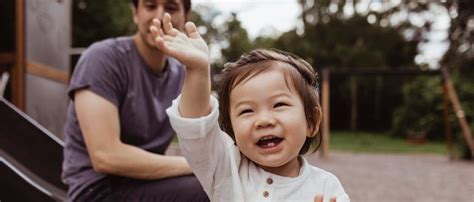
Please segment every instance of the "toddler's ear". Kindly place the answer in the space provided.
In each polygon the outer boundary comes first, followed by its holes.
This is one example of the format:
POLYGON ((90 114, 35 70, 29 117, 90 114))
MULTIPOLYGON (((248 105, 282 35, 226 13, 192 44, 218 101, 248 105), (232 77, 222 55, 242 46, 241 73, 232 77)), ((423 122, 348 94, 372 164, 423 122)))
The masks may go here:
POLYGON ((320 107, 315 107, 314 111, 316 119, 315 118, 316 124, 315 123, 314 127, 309 128, 308 138, 309 137, 315 137, 318 132, 319 131, 322 118, 322 112, 320 107))

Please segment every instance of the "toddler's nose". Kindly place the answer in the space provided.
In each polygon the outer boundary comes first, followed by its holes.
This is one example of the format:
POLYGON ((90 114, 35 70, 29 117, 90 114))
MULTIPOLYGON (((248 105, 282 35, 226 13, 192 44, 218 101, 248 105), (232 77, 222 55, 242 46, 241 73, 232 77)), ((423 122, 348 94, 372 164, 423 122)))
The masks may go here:
POLYGON ((273 116, 269 113, 265 113, 261 115, 260 115, 257 121, 256 122, 256 127, 258 128, 263 127, 274 126, 276 123, 276 121, 273 116))

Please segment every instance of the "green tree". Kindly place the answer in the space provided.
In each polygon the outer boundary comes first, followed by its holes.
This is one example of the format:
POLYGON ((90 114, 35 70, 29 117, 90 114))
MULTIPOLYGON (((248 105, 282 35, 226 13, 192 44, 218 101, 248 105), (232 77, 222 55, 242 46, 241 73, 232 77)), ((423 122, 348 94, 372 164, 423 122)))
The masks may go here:
POLYGON ((405 137, 406 134, 411 131, 416 132, 421 132, 426 133, 428 138, 441 140, 444 136, 444 130, 442 130, 443 122, 442 116, 443 112, 443 91, 440 77, 428 76, 421 76, 407 83, 403 86, 403 105, 397 109, 394 115, 392 134, 395 136, 405 137))
POLYGON ((442 60, 443 65, 448 66, 451 70, 460 71, 470 77, 474 76, 474 48, 472 45, 474 42, 474 36, 472 33, 474 30, 474 2, 467 0, 452 0, 445 3, 446 8, 452 12, 450 12, 451 18, 451 25, 449 29, 449 35, 448 39, 450 43, 449 48, 442 60))
POLYGON ((417 43, 414 41, 409 41, 399 32, 395 28, 389 27, 383 27, 376 24, 372 24, 368 23, 365 16, 356 15, 347 19, 334 18, 326 23, 319 23, 305 27, 304 34, 301 36, 294 30, 284 34, 277 40, 276 46, 296 53, 313 62, 313 65, 320 67, 385 67, 398 68, 402 66, 414 66, 414 58, 417 53, 417 43))
POLYGON ((72 47, 87 47, 92 43, 107 38, 133 34, 136 29, 132 20, 131 7, 132 6, 129 0, 103 0, 99 1, 93 0, 73 0, 72 5, 73 18, 72 39, 72 47))
POLYGON ((235 61, 244 53, 249 52, 252 48, 251 40, 249 38, 247 31, 241 26, 241 22, 237 18, 237 14, 233 13, 232 14, 224 26, 224 33, 226 40, 226 47, 221 50, 224 61, 235 61))
POLYGON ((215 44, 225 40, 224 35, 220 34, 224 31, 219 27, 213 24, 213 19, 222 14, 214 9, 214 8, 206 6, 197 6, 192 9, 188 20, 194 22, 198 29, 201 35, 207 43, 211 44, 215 44))
POLYGON ((413 33, 409 36, 410 40, 417 40, 422 43, 423 37, 423 33, 430 31, 433 20, 432 8, 444 5, 446 1, 451 2, 448 0, 421 1, 380 1, 344 0, 297 0, 302 10, 301 19, 305 27, 320 23, 326 23, 333 19, 345 19, 350 18, 354 15, 366 16, 376 24, 383 26, 390 26, 401 32, 409 31, 413 33))

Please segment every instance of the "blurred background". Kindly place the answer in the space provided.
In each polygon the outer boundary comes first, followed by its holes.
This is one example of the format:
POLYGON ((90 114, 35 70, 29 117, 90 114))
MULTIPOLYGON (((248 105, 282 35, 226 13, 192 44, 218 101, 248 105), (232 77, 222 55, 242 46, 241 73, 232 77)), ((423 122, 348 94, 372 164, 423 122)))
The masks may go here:
MULTIPOLYGON (((445 142, 445 135, 443 113, 443 88, 441 76, 429 72, 445 66, 451 73, 455 88, 467 119, 471 120, 474 114, 474 46, 474 3, 470 1, 452 1, 342 0, 307 1, 299 0, 278 0, 244 1, 228 0, 222 1, 198 0, 193 2, 193 10, 189 20, 193 21, 199 26, 199 30, 211 47, 214 73, 218 73, 226 61, 234 61, 243 53, 256 48, 275 48, 292 52, 309 61, 318 72, 327 67, 336 71, 330 78, 330 127, 334 132, 357 131, 361 132, 360 136, 385 136, 405 138, 410 131, 426 134, 426 138, 431 142, 445 142), (421 70, 403 74, 395 74, 396 70, 421 70), (359 73, 348 71, 357 69, 366 70, 359 73)), ((106 0, 100 1, 78 0, 72 2, 72 32, 71 45, 73 49, 84 48, 96 41, 110 37, 133 34, 136 30, 131 18, 129 1, 125 0, 118 1, 106 0)), ((463 139, 455 113, 450 113, 449 119, 456 139, 460 139, 458 146, 463 150, 463 139)), ((80 54, 74 54, 70 66, 72 70, 80 54)), ((467 147, 460 154, 469 157, 467 147)), ((442 144, 439 153, 447 153, 442 144)))
MULTIPOLYGON (((428 176, 415 178, 428 184, 427 179, 447 175, 446 181, 436 181, 432 192, 424 193, 428 188, 421 186, 401 191, 412 192, 419 189, 421 195, 431 194, 431 198, 416 201, 468 201, 474 198, 473 169, 471 149, 474 108, 474 1, 468 0, 306 0, 194 0, 192 12, 189 20, 195 22, 211 49, 213 81, 219 81, 219 73, 226 62, 234 61, 243 53, 256 48, 275 48, 295 53, 310 62, 320 75, 320 87, 328 87, 322 94, 329 99, 329 105, 325 110, 329 135, 329 157, 321 158, 316 156, 312 162, 333 172, 350 186, 345 189, 354 196, 355 201, 393 201, 389 199, 374 200, 394 191, 393 198, 405 201, 415 201, 418 196, 398 196, 395 186, 379 188, 380 194, 369 194, 380 181, 392 181, 400 178, 376 178, 364 185, 356 182, 362 178, 369 178, 374 174, 368 173, 354 178, 355 173, 347 174, 350 167, 369 158, 374 165, 388 159, 393 162, 385 165, 406 176, 410 176, 404 168, 426 160, 428 164, 421 164, 416 169, 421 172, 429 165, 440 168, 428 176), (447 174, 442 170, 452 165, 460 166, 447 174), (444 188, 448 184, 452 187, 444 192, 435 191, 444 188), (328 76, 322 78, 324 70, 328 76)), ((131 17, 130 0, 28 0, 24 1, 2 0, 0 4, 0 72, 10 72, 3 96, 61 139, 68 100, 66 94, 68 80, 81 53, 94 42, 107 38, 134 34, 136 30, 131 17)), ((412 181, 397 183, 398 189, 412 181)), ((359 168, 375 170, 380 168, 359 168)))

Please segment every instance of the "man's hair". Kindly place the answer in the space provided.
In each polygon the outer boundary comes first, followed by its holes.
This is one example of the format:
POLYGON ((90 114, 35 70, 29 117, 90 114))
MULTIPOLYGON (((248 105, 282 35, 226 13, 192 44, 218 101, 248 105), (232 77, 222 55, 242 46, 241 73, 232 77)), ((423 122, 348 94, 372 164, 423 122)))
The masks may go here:
POLYGON ((283 64, 281 69, 286 77, 286 83, 288 86, 290 81, 303 103, 304 110, 307 123, 312 135, 306 138, 305 142, 299 153, 300 155, 316 151, 321 144, 322 136, 319 131, 315 131, 319 119, 317 111, 320 107, 318 87, 317 82, 317 74, 309 63, 294 54, 274 49, 270 50, 264 49, 257 49, 241 56, 236 62, 230 63, 226 63, 222 72, 220 86, 218 93, 219 105, 219 123, 222 129, 235 141, 235 135, 232 126, 230 116, 230 95, 232 90, 240 83, 247 80, 264 71, 277 67, 276 64, 283 64))
MULTIPOLYGON (((182 1, 184 8, 185 13, 188 14, 191 9, 191 0, 179 0, 182 1)), ((139 0, 132 0, 132 2, 135 8, 139 7, 138 6, 139 0)))

